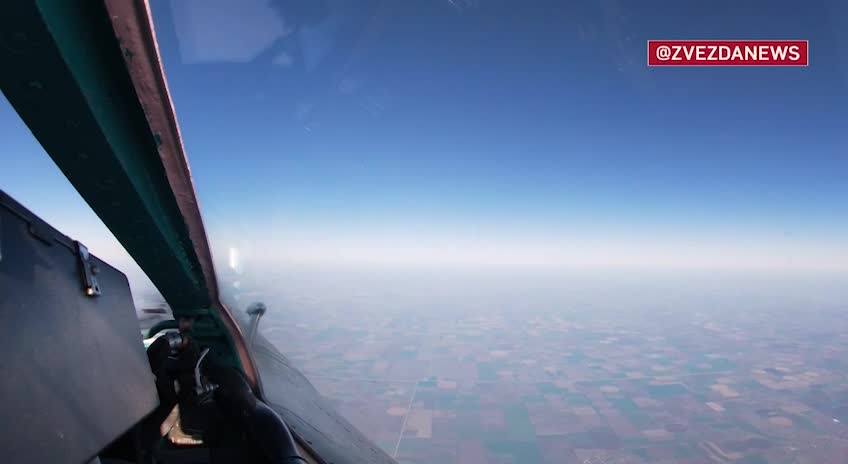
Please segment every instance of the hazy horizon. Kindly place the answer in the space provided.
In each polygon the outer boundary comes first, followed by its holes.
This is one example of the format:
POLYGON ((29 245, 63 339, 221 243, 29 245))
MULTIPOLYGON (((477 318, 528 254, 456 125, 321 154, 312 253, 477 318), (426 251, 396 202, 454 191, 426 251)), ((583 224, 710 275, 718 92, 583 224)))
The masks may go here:
MULTIPOLYGON (((758 1, 744 8, 733 2, 622 5, 586 2, 527 4, 516 22, 509 2, 408 2, 398 6, 386 23, 371 24, 366 12, 375 5, 333 1, 314 11, 280 0, 151 2, 159 47, 213 253, 222 261, 234 247, 248 260, 266 265, 337 268, 587 270, 591 269, 848 272, 848 194, 847 171, 845 38, 836 28, 816 27, 846 13, 837 3, 800 8, 793 2, 758 1), (693 36, 700 38, 800 37, 811 41, 811 66, 804 68, 760 68, 649 69, 644 66, 645 40, 693 36), (668 20, 653 14, 654 7, 663 9, 668 20), (373 30, 380 40, 355 31, 373 30)), ((16 158, 0 172, 2 188, 62 230, 86 242, 92 251, 138 274, 137 269, 56 168, 5 100, 0 108, 5 150, 16 158)))

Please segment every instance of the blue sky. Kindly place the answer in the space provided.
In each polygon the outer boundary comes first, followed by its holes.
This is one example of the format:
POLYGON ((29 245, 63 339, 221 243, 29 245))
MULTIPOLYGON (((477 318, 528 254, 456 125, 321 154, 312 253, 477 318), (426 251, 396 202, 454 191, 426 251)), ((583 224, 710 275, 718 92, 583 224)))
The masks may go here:
MULTIPOLYGON (((637 2, 526 2, 471 0, 404 2, 338 1, 318 2, 154 0, 152 6, 161 52, 204 215, 217 254, 236 246, 245 258, 264 262, 362 266, 373 264, 488 267, 812 269, 848 269, 848 134, 848 40, 842 30, 848 19, 842 2, 637 2), (809 39, 811 65, 807 68, 647 69, 646 39, 702 39, 809 39)), ((90 235, 98 226, 83 227, 92 215, 72 215, 62 202, 43 198, 70 192, 26 132, 11 122, 15 116, 6 105, 0 111, 7 149, 24 161, 0 173, 3 188, 90 235), (51 177, 30 181, 33 172, 51 172, 51 177)))

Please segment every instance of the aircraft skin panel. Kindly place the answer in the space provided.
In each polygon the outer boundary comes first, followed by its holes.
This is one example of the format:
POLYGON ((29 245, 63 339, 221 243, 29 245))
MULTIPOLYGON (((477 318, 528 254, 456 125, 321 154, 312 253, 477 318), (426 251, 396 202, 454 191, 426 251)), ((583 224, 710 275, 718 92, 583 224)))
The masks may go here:
POLYGON ((257 334, 252 346, 254 358, 263 376, 266 400, 270 406, 280 414, 301 442, 305 442, 324 462, 341 464, 346 463, 392 464, 396 461, 365 436, 331 407, 304 375, 261 334, 257 334))

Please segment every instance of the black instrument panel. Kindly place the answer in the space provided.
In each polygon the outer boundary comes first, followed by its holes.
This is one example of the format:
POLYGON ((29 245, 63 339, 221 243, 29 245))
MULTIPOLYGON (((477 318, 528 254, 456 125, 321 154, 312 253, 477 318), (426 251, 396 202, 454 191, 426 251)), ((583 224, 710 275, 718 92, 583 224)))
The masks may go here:
POLYGON ((85 462, 137 423, 158 405, 157 394, 145 351, 126 275, 86 252, 85 247, 60 233, 0 191, 0 319, 0 395, 2 399, 0 451, 9 462, 34 463, 57 462, 85 462))

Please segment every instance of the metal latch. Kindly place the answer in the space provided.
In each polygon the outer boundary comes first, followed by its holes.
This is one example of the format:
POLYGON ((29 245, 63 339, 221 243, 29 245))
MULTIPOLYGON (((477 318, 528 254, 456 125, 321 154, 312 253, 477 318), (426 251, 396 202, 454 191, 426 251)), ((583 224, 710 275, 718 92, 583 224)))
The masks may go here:
POLYGON ((100 288, 96 276, 99 271, 96 265, 91 262, 90 255, 86 246, 75 240, 75 245, 80 273, 83 283, 83 289, 86 295, 92 297, 97 296, 101 294, 100 288))

